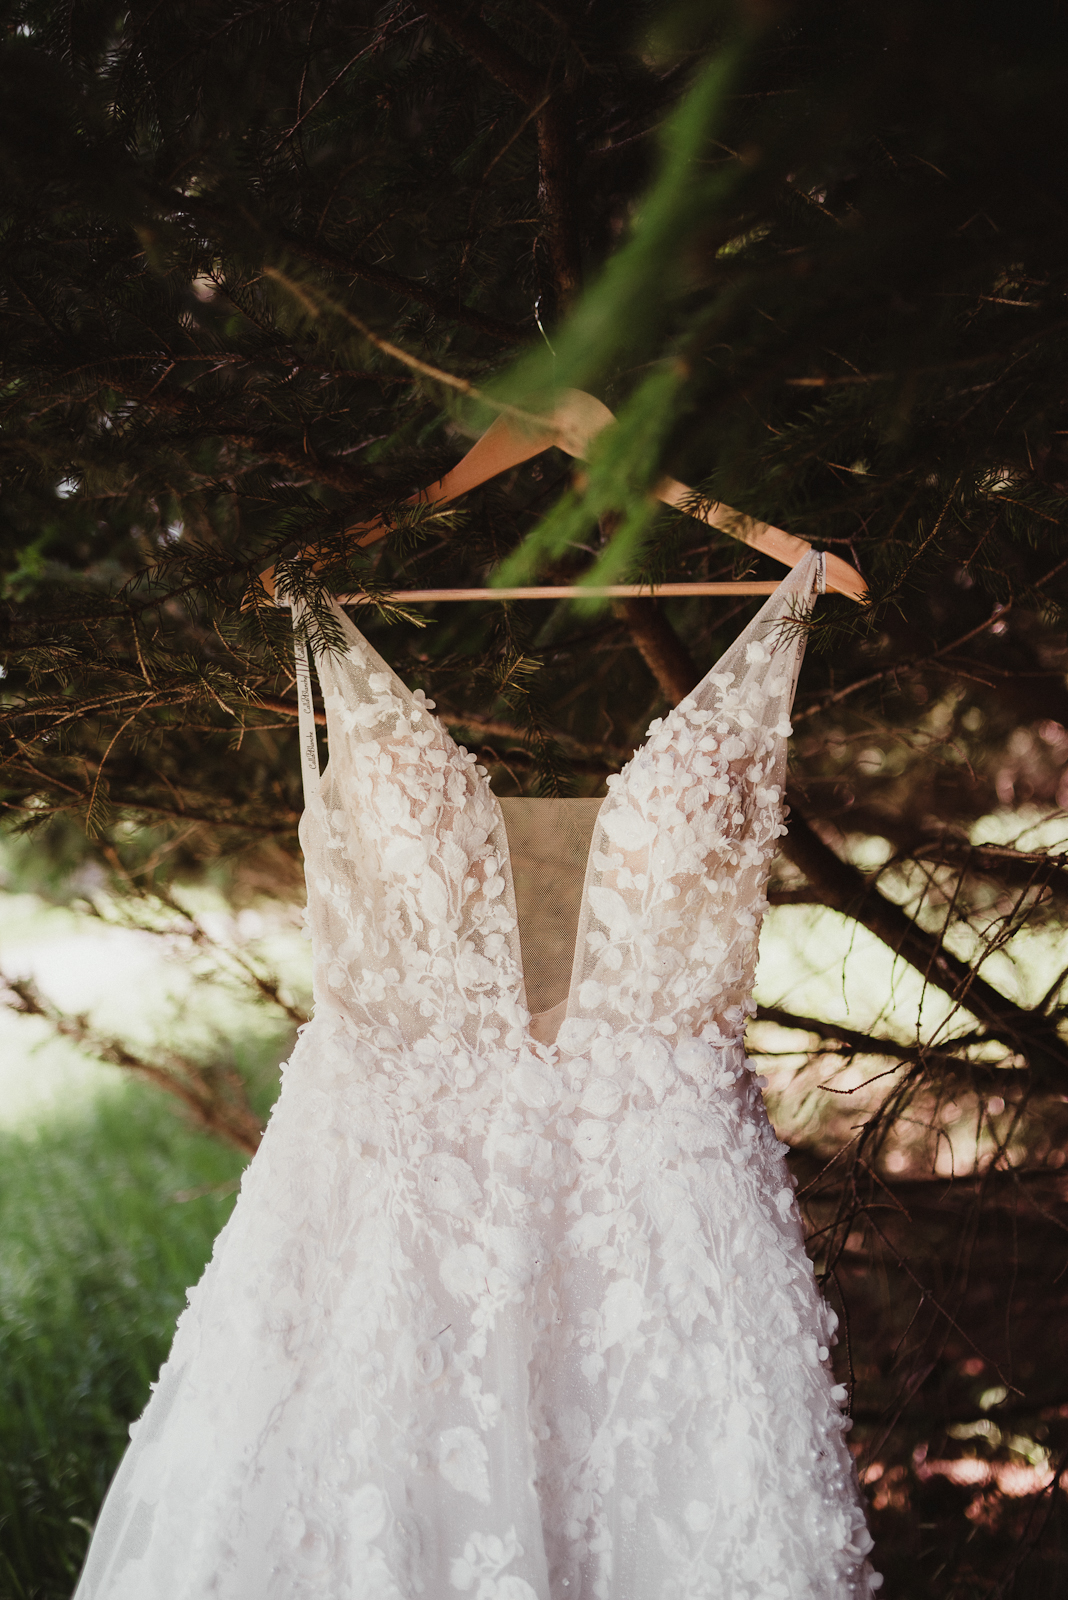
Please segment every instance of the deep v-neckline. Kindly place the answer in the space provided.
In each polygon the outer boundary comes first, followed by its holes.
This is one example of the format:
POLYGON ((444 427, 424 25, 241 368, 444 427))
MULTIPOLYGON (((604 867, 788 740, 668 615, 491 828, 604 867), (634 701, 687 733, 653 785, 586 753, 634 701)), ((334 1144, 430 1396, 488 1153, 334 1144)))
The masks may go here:
MULTIPOLYGON (((581 964, 579 946, 594 851, 594 842, 602 813, 611 795, 607 794, 601 799, 591 825, 579 891, 575 929, 570 961, 567 966, 568 976, 566 993, 562 1000, 541 1011, 533 1012, 529 1004, 528 979, 529 958, 523 943, 523 927, 519 914, 515 877, 513 844, 501 800, 493 791, 487 778, 478 773, 494 808, 508 870, 504 875, 509 909, 515 921, 516 935, 516 957, 521 975, 524 1000, 529 1019, 526 1030, 542 1044, 553 1044, 562 1022, 571 1014, 581 964), (559 1012, 559 1020, 552 1039, 543 1039, 535 1029, 541 1019, 550 1017, 559 1012)), ((552 798, 528 797, 536 804, 552 805, 552 798)))
MULTIPOLYGON (((818 553, 814 552, 789 572, 739 637, 717 659, 689 693, 661 719, 655 719, 627 762, 620 768, 609 791, 602 799, 591 830, 579 898, 577 927, 566 996, 561 1005, 560 1027, 574 1013, 582 966, 581 949, 588 908, 597 835, 608 803, 616 804, 625 792, 630 774, 664 724, 676 722, 683 705, 700 696, 730 656, 766 614, 779 605, 784 590, 797 586, 806 569, 815 567, 818 553)), ((502 857, 509 869, 504 875, 506 900, 515 928, 514 954, 525 1002, 527 987, 512 867, 512 850, 503 810, 485 769, 476 763, 472 778, 492 807, 502 857)), ((346 628, 350 629, 360 643, 382 664, 393 687, 400 690, 402 701, 413 694, 389 662, 385 661, 336 602, 331 602, 346 628)), ((453 739, 445 724, 423 699, 419 711, 436 727, 448 748, 471 755, 453 739)), ((528 1007, 528 1019, 523 1031, 529 1038, 533 1038, 528 1007)), ((677 727, 671 727, 671 737, 677 736, 677 727)))
MULTIPOLYGON (((654 719, 641 743, 635 746, 630 757, 613 776, 617 782, 602 799, 591 829, 579 899, 578 916, 567 991, 562 1007, 559 1026, 572 1015, 581 973, 581 946, 585 917, 589 901, 590 882, 597 834, 605 809, 626 787, 628 776, 664 723, 676 721, 681 708, 688 700, 700 697, 739 642, 737 638, 725 649, 684 698, 669 709, 663 718, 654 719)), ((510 910, 515 920, 517 956, 525 1000, 527 988, 519 919, 513 880, 512 851, 500 798, 495 793, 483 768, 474 775, 482 785, 493 806, 508 866, 505 881, 510 910)), ((807 565, 816 566, 820 552, 813 552, 790 571, 747 626, 740 638, 767 612, 777 604, 783 591, 797 580, 799 572, 807 565)), ((444 724, 435 716, 435 721, 446 738, 459 750, 444 724)), ((535 1017, 525 1026, 528 1033, 535 1017)), ((677 728, 672 727, 672 736, 677 735, 677 728)))

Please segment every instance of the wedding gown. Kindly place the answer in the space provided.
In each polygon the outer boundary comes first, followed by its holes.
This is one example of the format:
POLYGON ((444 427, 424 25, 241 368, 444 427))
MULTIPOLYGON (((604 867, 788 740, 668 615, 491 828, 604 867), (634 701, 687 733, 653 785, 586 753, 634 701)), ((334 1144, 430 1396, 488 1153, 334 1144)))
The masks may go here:
POLYGON ((301 829, 315 965, 315 1011, 284 1070, 281 1096, 212 1259, 179 1322, 172 1351, 105 1501, 75 1600, 846 1600, 878 1587, 829 1354, 836 1319, 817 1292, 789 1176, 743 1047, 767 869, 783 831, 781 797, 792 698, 817 569, 812 555, 792 571, 727 655, 649 737, 601 802, 497 802, 480 769, 336 609, 347 649, 320 655, 331 759, 320 783, 311 733, 309 799, 301 829), (517 914, 509 835, 526 884, 517 914))

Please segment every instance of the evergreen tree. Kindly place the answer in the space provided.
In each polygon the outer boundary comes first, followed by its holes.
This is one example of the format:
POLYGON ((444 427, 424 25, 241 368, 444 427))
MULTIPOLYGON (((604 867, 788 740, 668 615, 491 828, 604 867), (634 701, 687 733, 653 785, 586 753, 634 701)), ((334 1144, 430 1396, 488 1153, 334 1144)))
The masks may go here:
MULTIPOLYGON (((1040 1166, 1066 1139, 1063 975, 1036 1005, 1011 996, 992 958, 1063 922, 1068 880, 1062 848, 975 841, 977 819, 1017 802, 1046 815, 1068 804, 1066 273, 1065 15, 1054 5, 742 0, 680 9, 622 0, 434 0, 378 6, 362 0, 174 0, 166 6, 14 0, 0 60, 3 642, 3 797, 9 819, 60 850, 92 849, 135 880, 160 883, 222 857, 236 874, 292 882, 300 804, 289 614, 242 603, 263 567, 278 561, 326 627, 320 594, 369 586, 380 600, 359 614, 370 639, 490 767, 498 792, 592 793, 745 624, 758 601, 643 601, 604 607, 442 606, 417 619, 388 601, 392 589, 481 583, 498 570, 564 583, 585 572, 647 580, 777 575, 772 563, 690 517, 654 510, 647 491, 665 470, 713 498, 842 554, 864 573, 873 603, 820 602, 794 719, 790 831, 770 899, 828 905, 873 933, 955 1006, 938 1037, 871 1036, 780 1010, 773 1018, 842 1056, 883 1056, 895 1085, 822 1188, 828 1274, 887 1175, 881 1156, 895 1123, 967 1101, 996 1147, 992 1164, 1040 1166), (619 417, 582 474, 554 450, 437 516, 404 502, 451 465, 504 404, 540 411, 567 385, 596 392, 619 417), (349 529, 384 514, 392 536, 364 552, 349 529)), ((952 1345, 967 1279, 950 1277, 938 1312, 908 1336, 903 1408, 952 1345)))

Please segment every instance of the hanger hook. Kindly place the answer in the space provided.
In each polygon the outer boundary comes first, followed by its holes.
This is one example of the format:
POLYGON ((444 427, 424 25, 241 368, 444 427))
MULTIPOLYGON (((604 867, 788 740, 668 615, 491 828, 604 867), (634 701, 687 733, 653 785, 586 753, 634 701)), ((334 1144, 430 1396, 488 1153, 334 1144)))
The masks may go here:
POLYGON ((534 305, 534 316, 536 324, 543 339, 553 356, 555 362, 556 354, 555 350, 548 338, 540 317, 540 307, 543 295, 539 294, 536 299, 534 305))

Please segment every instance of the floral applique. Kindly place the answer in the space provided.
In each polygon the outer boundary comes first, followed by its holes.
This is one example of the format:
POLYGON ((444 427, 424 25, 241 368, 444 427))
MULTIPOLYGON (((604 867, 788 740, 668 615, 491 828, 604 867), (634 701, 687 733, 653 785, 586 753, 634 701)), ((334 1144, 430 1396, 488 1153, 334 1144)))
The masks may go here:
POLYGON ((482 770, 337 611, 347 649, 320 660, 331 758, 302 823, 315 968, 316 1016, 298 1037, 267 1132, 204 1277, 191 1293, 167 1364, 103 1510, 75 1600, 447 1600, 860 1600, 877 1586, 831 1358, 835 1324, 806 1259, 792 1184, 743 1047, 769 865, 780 837, 788 718, 815 572, 813 557, 797 567, 715 670, 665 719, 611 788, 595 829, 567 1016, 553 1046, 531 1037, 505 825, 482 770))

